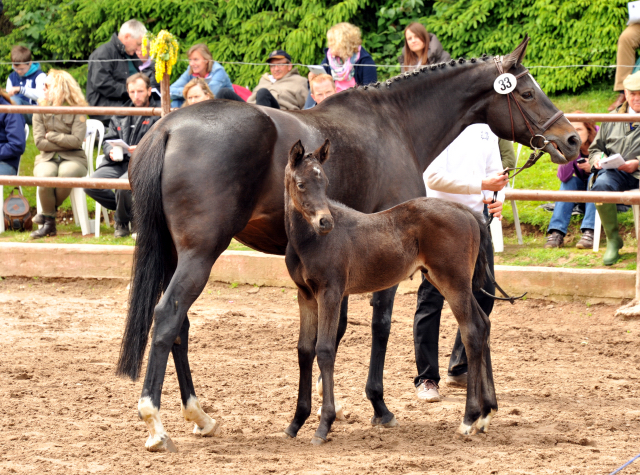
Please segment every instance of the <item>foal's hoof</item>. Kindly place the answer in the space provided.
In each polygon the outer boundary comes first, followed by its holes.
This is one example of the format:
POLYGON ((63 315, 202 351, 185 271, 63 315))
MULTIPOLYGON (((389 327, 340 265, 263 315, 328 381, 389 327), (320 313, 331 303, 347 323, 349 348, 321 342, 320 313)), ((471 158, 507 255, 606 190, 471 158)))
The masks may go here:
POLYGON ((472 435, 475 434, 474 427, 473 425, 468 425, 463 422, 462 422, 457 431, 457 434, 464 437, 467 437, 472 435))
POLYGON ((488 433, 490 423, 492 419, 492 418, 497 411, 498 410, 492 409, 491 409, 490 413, 485 417, 477 420, 475 425, 477 434, 478 433, 488 433))
POLYGON ((283 438, 292 438, 290 439, 296 438, 297 434, 294 430, 289 427, 283 431, 283 438))
POLYGON ((165 452, 176 453, 178 452, 177 448, 168 435, 161 438, 157 437, 150 436, 145 444, 146 449, 151 452, 165 452))
POLYGON ((320 437, 314 436, 311 440, 311 444, 317 446, 325 444, 327 441, 324 439, 320 437))
POLYGON ((205 437, 211 437, 219 435, 221 430, 220 423, 217 421, 209 417, 209 419, 203 428, 200 428, 196 423, 193 432, 196 436, 205 437))
POLYGON ((393 414, 386 415, 388 416, 379 417, 374 415, 371 420, 371 424, 374 426, 380 426, 386 428, 392 428, 398 426, 399 424, 397 420, 393 414))
MULTIPOLYGON (((346 419, 342 406, 338 405, 336 407, 336 421, 345 421, 346 419)), ((320 407, 317 412, 317 416, 319 420, 321 419, 322 411, 322 407, 320 407)))

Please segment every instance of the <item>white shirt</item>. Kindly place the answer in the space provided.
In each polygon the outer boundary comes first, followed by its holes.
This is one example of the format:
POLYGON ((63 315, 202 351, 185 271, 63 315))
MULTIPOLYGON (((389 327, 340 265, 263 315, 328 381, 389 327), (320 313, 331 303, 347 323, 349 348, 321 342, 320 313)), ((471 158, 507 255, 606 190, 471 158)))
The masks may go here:
MULTIPOLYGON (((429 165, 423 176, 427 190, 427 196, 443 199, 463 204, 478 212, 482 212, 484 207, 483 199, 493 199, 493 191, 481 190, 482 180, 487 177, 503 170, 497 137, 486 124, 471 124, 429 165)), ((499 191, 497 200, 504 202, 504 191, 499 191)))

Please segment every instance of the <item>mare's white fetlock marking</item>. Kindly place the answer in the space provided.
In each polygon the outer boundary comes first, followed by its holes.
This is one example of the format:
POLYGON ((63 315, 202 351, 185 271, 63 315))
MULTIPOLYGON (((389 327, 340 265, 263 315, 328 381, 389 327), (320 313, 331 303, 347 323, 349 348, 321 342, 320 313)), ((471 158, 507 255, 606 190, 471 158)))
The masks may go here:
POLYGON ((472 434, 472 425, 467 425, 463 421, 459 427, 457 432, 461 435, 467 436, 472 434))
POLYGON ((153 452, 178 452, 176 447, 166 432, 163 426, 160 418, 159 411, 153 404, 149 397, 144 397, 139 400, 138 409, 139 418, 144 421, 150 434, 145 444, 146 449, 153 452))
POLYGON ((482 433, 487 433, 491 420, 493 416, 497 411, 493 408, 488 415, 484 418, 480 418, 476 423, 477 432, 482 433))
POLYGON ((213 419, 202 409, 196 396, 191 395, 188 400, 186 407, 181 403, 181 411, 183 416, 187 422, 194 422, 195 425, 193 433, 196 435, 205 437, 218 435, 220 431, 220 423, 213 419))
MULTIPOLYGON (((342 405, 336 400, 335 402, 336 420, 339 421, 345 421, 346 419, 343 409, 342 405)), ((320 407, 317 413, 318 419, 320 419, 322 414, 322 407, 320 407)))

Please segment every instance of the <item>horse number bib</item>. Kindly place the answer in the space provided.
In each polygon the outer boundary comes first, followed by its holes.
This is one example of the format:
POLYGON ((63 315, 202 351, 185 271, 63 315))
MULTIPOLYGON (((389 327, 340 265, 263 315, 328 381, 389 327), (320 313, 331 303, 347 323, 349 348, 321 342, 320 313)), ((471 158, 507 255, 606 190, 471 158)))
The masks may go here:
POLYGON ((503 73, 496 78, 494 82, 494 90, 498 93, 504 95, 511 93, 515 89, 517 84, 517 80, 515 76, 509 73, 503 73))

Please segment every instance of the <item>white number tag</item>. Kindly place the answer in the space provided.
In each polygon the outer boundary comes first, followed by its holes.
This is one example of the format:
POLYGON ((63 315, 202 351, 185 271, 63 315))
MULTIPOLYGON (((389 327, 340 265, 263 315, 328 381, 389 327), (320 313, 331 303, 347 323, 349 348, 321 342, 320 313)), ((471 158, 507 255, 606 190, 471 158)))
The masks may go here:
POLYGON ((504 73, 497 77, 494 82, 494 89, 497 93, 502 94, 506 94, 510 93, 515 89, 517 84, 517 80, 515 76, 509 73, 504 73))

